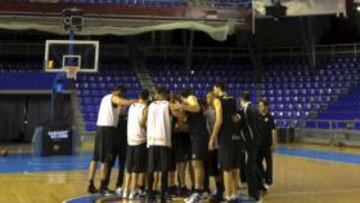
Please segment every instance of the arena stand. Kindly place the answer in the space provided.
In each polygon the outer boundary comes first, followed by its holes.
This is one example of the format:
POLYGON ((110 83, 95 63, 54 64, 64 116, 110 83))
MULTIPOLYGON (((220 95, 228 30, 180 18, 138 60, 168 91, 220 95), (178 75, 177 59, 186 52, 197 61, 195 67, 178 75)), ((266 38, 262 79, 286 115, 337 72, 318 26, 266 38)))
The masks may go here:
MULTIPOLYGON (((251 93, 253 102, 265 97, 270 102, 270 108, 278 126, 285 129, 294 127, 301 139, 311 136, 321 135, 326 132, 323 136, 327 138, 340 137, 344 137, 349 132, 360 130, 359 113, 360 108, 359 97, 360 86, 358 74, 360 70, 358 64, 359 58, 354 55, 328 55, 320 55, 317 60, 317 69, 312 69, 305 56, 282 56, 264 57, 262 61, 264 69, 260 75, 254 71, 249 57, 234 57, 230 59, 226 57, 194 57, 191 65, 188 69, 184 64, 184 59, 177 57, 147 57, 144 64, 154 85, 162 85, 177 93, 184 88, 191 88, 197 96, 204 98, 207 92, 215 81, 224 81, 230 94, 239 97, 242 91, 247 90, 251 93)), ((77 97, 81 112, 85 132, 91 132, 95 131, 98 106, 102 97, 118 84, 123 84, 129 87, 128 97, 135 98, 142 87, 141 82, 133 65, 127 58, 101 64, 99 73, 93 74, 79 74, 77 84, 77 97)), ((8 62, 4 61, 0 65, 1 78, 10 82, 2 83, 1 90, 32 89, 50 89, 55 74, 44 73, 38 67, 42 64, 36 61, 8 62)))
MULTIPOLYGON (((100 103, 102 96, 109 93, 112 89, 121 84, 127 86, 129 89, 127 95, 128 97, 135 98, 140 90, 141 86, 134 71, 128 61, 119 59, 115 62, 110 64, 112 65, 102 64, 99 73, 93 74, 83 73, 78 75, 77 88, 77 101, 80 106, 80 111, 82 115, 83 125, 84 131, 91 132, 95 130, 98 107, 100 103)), ((45 93, 50 94, 51 90, 56 74, 52 73, 45 73, 42 68, 42 63, 29 61, 25 61, 21 62, 2 62, 0 65, 0 78, 1 80, 0 91, 4 93, 17 91, 36 93, 45 93)))
POLYGON ((262 79, 260 96, 268 98, 275 117, 279 119, 292 119, 293 121, 279 120, 277 124, 284 127, 288 126, 297 127, 302 124, 309 128, 330 128, 322 123, 318 125, 314 122, 299 123, 299 120, 320 119, 347 119, 338 117, 322 117, 329 108, 329 105, 337 101, 339 97, 348 93, 349 89, 353 87, 359 80, 357 73, 359 69, 356 64, 357 58, 351 58, 355 63, 344 63, 342 62, 350 60, 347 56, 339 56, 334 58, 326 57, 320 60, 320 68, 316 70, 311 70, 310 65, 306 62, 306 58, 302 57, 291 58, 281 57, 274 59, 265 62, 266 72, 262 79))
POLYGON ((0 65, 0 77, 2 82, 0 84, 0 90, 4 91, 9 90, 7 91, 22 90, 47 90, 51 89, 55 76, 54 74, 45 73, 40 71, 39 67, 42 67, 41 62, 35 61, 30 61, 14 62, 18 60, 14 60, 10 61, 6 60, 2 60, 2 62, 0 65))
POLYGON ((177 0, 14 0, 17 2, 24 2, 47 3, 61 3, 84 4, 106 4, 119 5, 128 6, 151 7, 184 7, 190 5, 195 6, 199 6, 213 8, 227 9, 232 8, 246 7, 251 8, 251 0, 201 0, 197 1, 177 0))
POLYGON ((217 81, 222 81, 226 82, 228 90, 231 95, 240 95, 241 91, 248 90, 255 96, 255 85, 256 81, 252 74, 252 68, 249 60, 245 58, 243 59, 237 59, 229 61, 225 58, 210 59, 204 58, 199 58, 194 60, 194 63, 190 69, 185 70, 184 65, 179 62, 171 63, 162 59, 155 58, 148 61, 148 68, 151 72, 152 77, 155 84, 164 86, 175 92, 179 93, 181 89, 188 88, 192 89, 197 96, 204 98, 213 85, 217 81))
POLYGON ((305 56, 287 56, 266 57, 262 59, 264 69, 260 79, 256 77, 257 73, 253 69, 249 58, 240 58, 234 59, 224 58, 210 59, 202 58, 194 59, 192 67, 187 70, 181 62, 174 60, 154 58, 147 61, 147 66, 155 84, 164 86, 175 92, 179 92, 182 88, 191 88, 197 96, 204 98, 207 91, 211 89, 213 83, 217 81, 224 81, 227 86, 229 94, 239 97, 242 91, 246 90, 250 92, 254 103, 260 98, 266 98, 270 104, 271 113, 275 117, 277 126, 283 129, 290 129, 290 138, 291 142, 300 141, 306 141, 310 137, 311 142, 326 144, 330 142, 336 144, 360 139, 357 132, 360 128, 359 115, 359 74, 358 57, 351 55, 325 55, 318 58, 318 69, 312 69, 305 56))

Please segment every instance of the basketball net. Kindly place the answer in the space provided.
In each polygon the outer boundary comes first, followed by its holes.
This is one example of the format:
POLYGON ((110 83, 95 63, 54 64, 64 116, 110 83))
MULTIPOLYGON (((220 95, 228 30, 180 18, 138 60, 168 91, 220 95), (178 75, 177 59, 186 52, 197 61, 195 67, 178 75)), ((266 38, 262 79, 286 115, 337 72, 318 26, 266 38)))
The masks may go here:
POLYGON ((80 69, 79 67, 75 66, 67 66, 69 67, 65 67, 66 75, 67 79, 70 79, 77 80, 77 74, 80 69))

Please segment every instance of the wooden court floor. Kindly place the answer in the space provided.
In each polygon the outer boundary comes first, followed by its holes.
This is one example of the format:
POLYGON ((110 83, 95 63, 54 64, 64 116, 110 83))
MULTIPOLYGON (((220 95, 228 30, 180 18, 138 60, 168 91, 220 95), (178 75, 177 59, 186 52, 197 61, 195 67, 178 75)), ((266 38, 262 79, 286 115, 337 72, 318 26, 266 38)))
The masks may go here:
MULTIPOLYGON (((286 155, 276 154, 274 160, 274 184, 264 199, 264 202, 271 203, 346 203, 360 203, 360 165, 329 161, 310 159, 286 155)), ((87 173, 84 169, 79 171, 36 172, 8 173, 0 173, 0 203, 59 203, 66 199, 69 199, 78 196, 86 195, 87 173)), ((355 149, 350 152, 359 155, 360 150, 355 149)), ((0 167, 4 164, 0 160, 0 167)), ((115 180, 116 171, 114 171, 114 178, 115 180)))

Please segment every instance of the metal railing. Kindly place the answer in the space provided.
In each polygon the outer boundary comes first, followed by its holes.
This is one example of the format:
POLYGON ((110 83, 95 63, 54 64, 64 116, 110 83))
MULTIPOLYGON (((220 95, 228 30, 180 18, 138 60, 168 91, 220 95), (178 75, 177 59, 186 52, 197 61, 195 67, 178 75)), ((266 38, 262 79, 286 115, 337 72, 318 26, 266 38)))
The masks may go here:
POLYGON ((289 123, 297 123, 297 125, 290 125, 285 128, 294 128, 293 134, 289 133, 287 134, 285 139, 287 143, 304 143, 321 144, 335 146, 345 146, 360 147, 360 119, 348 120, 335 120, 313 119, 298 120, 292 119, 277 119, 277 121, 285 121, 289 123))
MULTIPOLYGON (((250 55, 248 48, 242 47, 220 47, 194 46, 192 51, 194 56, 201 56, 212 57, 216 56, 241 57, 249 57, 250 55)), ((3 53, 9 53, 26 55, 37 54, 43 54, 44 44, 36 42, 22 42, 4 41, 0 41, 0 48, 3 53)), ((334 55, 339 54, 358 55, 360 50, 360 44, 353 43, 351 44, 340 44, 320 45, 316 45, 315 49, 317 55, 334 55)), ((277 56, 306 55, 308 50, 303 46, 280 46, 278 47, 265 47, 260 50, 260 56, 277 56)), ((148 55, 173 56, 182 55, 185 53, 186 47, 176 46, 151 46, 153 45, 144 47, 145 51, 148 55)), ((117 50, 115 53, 124 53, 123 51, 127 52, 127 47, 122 44, 110 44, 102 43, 101 48, 102 54, 113 53, 117 50)))
POLYGON ((342 120, 322 119, 275 119, 279 122, 285 122, 289 124, 288 127, 301 128, 306 128, 323 129, 327 129, 331 130, 336 129, 359 130, 360 132, 360 119, 346 120, 342 120))

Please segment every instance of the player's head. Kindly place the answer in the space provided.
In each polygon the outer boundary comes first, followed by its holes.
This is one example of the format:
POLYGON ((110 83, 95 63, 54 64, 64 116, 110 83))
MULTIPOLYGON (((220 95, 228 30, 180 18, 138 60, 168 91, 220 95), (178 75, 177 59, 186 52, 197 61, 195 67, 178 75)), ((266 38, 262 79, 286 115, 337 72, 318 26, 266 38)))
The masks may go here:
POLYGON ((113 94, 120 97, 124 97, 125 93, 126 93, 127 89, 126 87, 122 85, 118 85, 113 91, 113 94))
POLYGON ((213 91, 216 96, 219 96, 226 91, 224 84, 220 82, 216 82, 213 87, 213 91))
POLYGON ((183 99, 187 99, 191 94, 192 96, 192 91, 190 89, 186 88, 182 90, 180 94, 183 99))
POLYGON ((206 99, 199 99, 198 102, 200 106, 203 110, 206 110, 208 107, 206 99))
POLYGON ((170 96, 170 101, 171 103, 175 103, 179 100, 178 95, 177 95, 173 93, 171 93, 170 96))
POLYGON ((140 99, 144 101, 148 101, 150 96, 150 92, 146 89, 144 89, 140 92, 139 96, 139 100, 140 99))
POLYGON ((243 106, 248 102, 250 102, 250 95, 248 91, 244 91, 244 93, 243 91, 241 95, 240 102, 241 106, 243 106))
POLYGON ((259 102, 259 111, 262 113, 266 113, 268 110, 268 103, 266 99, 261 99, 259 102))
POLYGON ((159 86, 161 87, 157 87, 155 90, 155 99, 158 100, 168 100, 169 98, 169 93, 167 89, 163 87, 159 86))
POLYGON ((212 106, 213 101, 216 97, 215 93, 212 91, 210 91, 206 96, 206 102, 208 106, 212 106))

